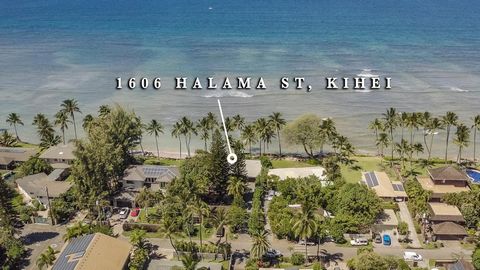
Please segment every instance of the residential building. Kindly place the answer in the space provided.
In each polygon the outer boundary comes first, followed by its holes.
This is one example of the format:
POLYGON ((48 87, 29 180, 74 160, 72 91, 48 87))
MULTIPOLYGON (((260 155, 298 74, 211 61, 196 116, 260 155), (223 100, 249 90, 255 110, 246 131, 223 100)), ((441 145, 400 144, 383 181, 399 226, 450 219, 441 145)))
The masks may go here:
POLYGON ((260 173, 262 168, 260 160, 245 160, 246 170, 247 174, 247 178, 251 179, 255 179, 260 173))
POLYGON ((450 193, 458 193, 464 191, 469 191, 470 189, 468 185, 469 179, 467 175, 458 169, 452 166, 448 166, 444 167, 436 168, 432 169, 428 169, 428 177, 418 177, 417 180, 421 185, 423 189, 427 190, 432 192, 431 201, 439 202, 444 195, 450 193))
POLYGON ((455 206, 437 202, 432 202, 428 204, 429 212, 429 218, 431 230, 432 238, 435 240, 460 240, 467 236, 467 233, 464 227, 465 220, 459 209, 455 206))
POLYGON ((396 215, 394 210, 390 209, 384 209, 382 213, 378 216, 376 221, 373 226, 373 230, 377 232, 381 232, 389 230, 393 230, 398 228, 398 224, 399 222, 396 215))
POLYGON ((22 163, 26 161, 37 153, 36 149, 32 148, 7 147, 0 147, 0 169, 3 169, 8 170, 13 169, 15 165, 22 163))
POLYGON ((430 214, 429 220, 433 223, 437 223, 446 222, 448 221, 457 223, 461 224, 465 223, 465 220, 459 209, 455 206, 437 202, 430 202, 428 205, 429 210, 430 214))
POLYGON ((433 224, 431 227, 432 227, 432 237, 434 241, 441 240, 462 240, 468 235, 464 227, 463 226, 453 222, 442 222, 437 224, 433 224))
POLYGON ((362 181, 377 194, 377 196, 385 200, 392 201, 406 201, 408 198, 403 185, 400 181, 391 181, 387 174, 384 172, 379 172, 376 171, 372 172, 364 172, 362 176, 362 181))
POLYGON ((133 165, 128 168, 125 172, 124 176, 121 181, 123 187, 126 188, 136 189, 140 189, 144 187, 151 188, 155 190, 161 189, 165 189, 170 182, 174 179, 179 176, 179 171, 177 167, 173 166, 146 165, 145 165, 133 165))
POLYGON ((66 192, 73 185, 69 182, 65 181, 56 181, 44 173, 40 173, 32 175, 27 176, 15 180, 17 187, 20 192, 24 197, 25 201, 29 203, 33 201, 33 200, 37 200, 41 203, 48 208, 48 202, 48 198, 50 199, 58 198, 61 194, 66 192), (48 190, 48 197, 47 199, 47 192, 48 190))
POLYGON ((54 270, 88 270, 127 269, 132 245, 126 241, 122 240, 99 233, 95 233, 78 237, 71 240, 64 245, 57 259, 51 269, 54 270))
POLYGON ((314 167, 292 168, 287 168, 271 169, 269 170, 268 175, 273 175, 278 176, 280 180, 284 180, 288 178, 300 178, 312 176, 315 176, 321 180, 323 184, 327 185, 326 184, 325 178, 326 178, 325 174, 325 170, 323 167, 317 166, 318 167, 314 167))
POLYGON ((47 162, 55 169, 64 169, 69 168, 75 159, 75 157, 73 153, 75 149, 75 146, 73 142, 53 146, 45 150, 39 157, 47 162))

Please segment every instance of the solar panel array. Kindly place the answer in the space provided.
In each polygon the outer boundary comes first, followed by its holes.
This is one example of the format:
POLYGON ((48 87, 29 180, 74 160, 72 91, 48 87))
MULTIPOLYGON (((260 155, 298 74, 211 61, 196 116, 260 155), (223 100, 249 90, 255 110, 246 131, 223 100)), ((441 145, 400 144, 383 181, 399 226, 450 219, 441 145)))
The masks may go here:
POLYGON ((392 184, 392 186, 395 192, 396 191, 405 191, 403 185, 401 184, 392 184))
POLYGON ((377 186, 379 185, 378 180, 374 172, 367 172, 366 174, 365 172, 365 177, 367 185, 371 188, 372 187, 377 186))
POLYGON ((59 256, 58 259, 53 266, 51 270, 74 270, 78 262, 83 256, 91 242, 94 237, 94 233, 76 238, 70 241, 70 242, 67 246, 59 256))

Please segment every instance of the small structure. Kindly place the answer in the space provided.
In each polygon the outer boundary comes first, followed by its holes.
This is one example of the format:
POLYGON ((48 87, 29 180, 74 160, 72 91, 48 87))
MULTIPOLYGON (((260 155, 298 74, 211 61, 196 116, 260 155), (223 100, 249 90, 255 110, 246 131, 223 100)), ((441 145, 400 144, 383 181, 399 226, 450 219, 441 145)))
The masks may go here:
POLYGON ((0 147, 0 168, 3 169, 7 170, 11 169, 17 164, 23 163, 36 154, 36 150, 33 148, 29 148, 7 147, 0 147))
POLYGON ((434 241, 439 240, 460 240, 464 239, 467 235, 467 233, 464 227, 456 223, 447 221, 449 222, 444 222, 432 225, 432 229, 433 239, 434 241))
POLYGON ((292 168, 288 168, 270 169, 268 175, 274 175, 278 176, 280 180, 284 180, 288 178, 301 178, 305 177, 314 176, 318 177, 321 181, 325 180, 325 169, 322 167, 318 166, 316 167, 312 167, 292 168))
POLYGON ((394 210, 390 209, 385 209, 377 218, 376 222, 373 226, 373 228, 376 232, 380 232, 388 230, 392 230, 397 229, 399 223, 395 213, 394 210))
POLYGON ((95 270, 118 269, 126 269, 132 247, 130 243, 100 233, 96 233, 78 237, 71 240, 63 246, 62 250, 51 269, 54 270, 95 270))
POLYGON ((130 167, 125 171, 125 175, 122 179, 122 186, 125 188, 129 188, 140 189, 144 187, 155 189, 165 189, 168 184, 172 182, 175 178, 179 176, 179 171, 177 167, 173 166, 146 165, 135 165, 130 167))
POLYGON ((452 193, 457 193, 470 190, 468 185, 469 179, 467 175, 452 166, 445 167, 433 169, 428 170, 429 177, 418 177, 417 179, 420 184, 424 190, 431 191, 432 195, 430 201, 436 202, 440 202, 442 198, 445 194, 452 193))
POLYGON ((475 269, 472 263, 463 259, 461 259, 454 263, 448 264, 444 267, 448 270, 475 270, 475 269))
POLYGON ((65 181, 58 181, 52 180, 49 176, 44 173, 37 174, 31 175, 15 180, 15 181, 20 192, 24 197, 27 202, 31 202, 36 199, 46 207, 48 207, 48 199, 58 198, 61 194, 66 192, 73 185, 69 182, 65 181), (48 198, 47 195, 47 190, 48 192, 48 198))
POLYGON ((465 223, 465 220, 459 209, 455 206, 437 202, 432 202, 428 204, 430 215, 430 216, 429 220, 433 223, 437 223, 446 222, 448 221, 457 223, 461 224, 465 223))
POLYGON ((245 160, 247 175, 248 178, 251 179, 255 179, 260 173, 262 168, 260 160, 245 160))
POLYGON ((49 148, 43 152, 40 156, 41 159, 43 159, 51 165, 55 169, 62 169, 69 168, 75 159, 73 152, 75 150, 75 146, 73 142, 66 144, 60 144, 49 148))
POLYGON ((405 191, 404 187, 402 183, 398 181, 391 181, 387 174, 384 172, 379 172, 375 171, 373 172, 364 172, 362 177, 362 181, 370 188, 375 191, 376 194, 381 198, 385 200, 389 200, 404 201, 408 199, 408 197, 405 191))

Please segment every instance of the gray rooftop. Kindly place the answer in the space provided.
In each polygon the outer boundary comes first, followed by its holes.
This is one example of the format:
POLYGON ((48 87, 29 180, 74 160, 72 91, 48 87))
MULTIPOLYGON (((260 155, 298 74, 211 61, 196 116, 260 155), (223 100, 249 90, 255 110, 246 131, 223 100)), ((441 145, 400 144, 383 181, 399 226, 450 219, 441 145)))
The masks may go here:
POLYGON ((75 150, 75 146, 74 143, 69 143, 67 144, 60 144, 49 148, 44 151, 40 156, 40 158, 45 159, 57 159, 70 160, 74 160, 75 158, 73 151, 75 150))
POLYGON ((0 147, 0 165, 9 165, 11 161, 16 162, 25 162, 31 157, 36 154, 36 150, 33 148, 8 147, 0 147))
POLYGON ((145 181, 146 178, 156 178, 160 182, 171 182, 175 178, 179 176, 179 171, 177 167, 173 166, 146 165, 135 165, 128 168, 125 172, 124 180, 137 181, 145 181))
POLYGON ((70 182, 64 181, 55 181, 51 179, 44 173, 37 174, 26 176, 22 178, 15 180, 18 186, 31 196, 36 197, 41 196, 46 197, 45 187, 48 187, 49 197, 59 197, 63 193, 67 191, 72 185, 70 182))

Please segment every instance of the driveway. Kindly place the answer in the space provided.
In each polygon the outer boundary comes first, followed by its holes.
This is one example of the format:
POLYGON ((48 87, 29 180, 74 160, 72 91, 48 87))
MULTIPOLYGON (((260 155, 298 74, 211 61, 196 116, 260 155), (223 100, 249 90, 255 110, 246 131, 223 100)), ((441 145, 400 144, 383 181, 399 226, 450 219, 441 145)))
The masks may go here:
POLYGON ((417 248, 421 248, 422 246, 418 238, 418 236, 416 232, 413 220, 407 206, 406 202, 398 202, 398 204, 400 211, 400 219, 408 224, 408 228, 410 232, 410 237, 412 241, 410 244, 411 247, 417 248))
POLYGON ((55 226, 39 224, 26 224, 22 230, 21 235, 27 251, 26 265, 24 265, 23 269, 38 269, 36 266, 36 260, 40 254, 46 250, 49 245, 55 250, 60 251, 64 243, 62 238, 66 231, 65 226, 55 226))

